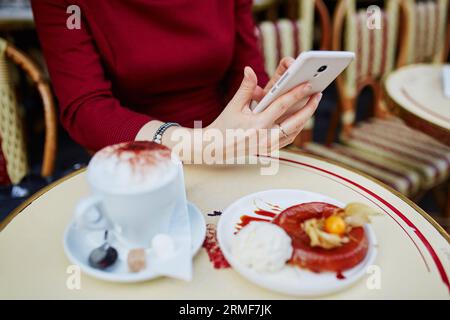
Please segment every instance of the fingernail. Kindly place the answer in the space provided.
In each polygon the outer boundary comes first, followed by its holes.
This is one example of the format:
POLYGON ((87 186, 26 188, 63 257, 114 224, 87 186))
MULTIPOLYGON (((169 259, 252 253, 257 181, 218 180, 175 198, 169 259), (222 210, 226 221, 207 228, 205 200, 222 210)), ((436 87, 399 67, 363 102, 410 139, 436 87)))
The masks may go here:
POLYGON ((320 102, 323 96, 322 92, 321 94, 320 92, 316 97, 316 101, 319 102, 320 102))
POLYGON ((246 66, 244 69, 244 77, 248 79, 250 75, 250 67, 246 66))

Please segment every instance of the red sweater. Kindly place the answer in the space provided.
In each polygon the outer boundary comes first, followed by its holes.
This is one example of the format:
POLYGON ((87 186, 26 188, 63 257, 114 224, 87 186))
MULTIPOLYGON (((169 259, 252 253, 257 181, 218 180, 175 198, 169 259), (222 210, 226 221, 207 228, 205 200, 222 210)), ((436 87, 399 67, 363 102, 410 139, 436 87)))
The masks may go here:
POLYGON ((195 120, 202 120, 204 126, 212 122, 219 114, 239 86, 245 65, 253 66, 262 86, 268 81, 255 35, 250 0, 42 0, 33 0, 32 4, 38 33, 59 104, 61 121, 74 140, 87 148, 95 150, 110 144, 132 140, 143 125, 153 119, 178 122, 184 126, 192 127, 195 120), (74 4, 81 8, 81 29, 70 30, 65 26, 70 14, 66 13, 68 6, 74 4))

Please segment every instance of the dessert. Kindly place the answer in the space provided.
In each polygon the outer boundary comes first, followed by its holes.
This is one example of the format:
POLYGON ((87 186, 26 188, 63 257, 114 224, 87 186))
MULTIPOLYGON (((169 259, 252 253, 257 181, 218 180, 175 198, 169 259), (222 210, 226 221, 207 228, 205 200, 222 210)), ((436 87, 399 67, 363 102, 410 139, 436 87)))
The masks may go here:
POLYGON ((318 272, 328 271, 341 272, 351 268, 362 262, 367 253, 369 245, 363 226, 368 221, 366 205, 351 204, 348 211, 327 203, 313 202, 293 206, 286 209, 274 219, 273 223, 283 228, 291 237, 294 250, 289 263, 318 272))
POLYGON ((259 216, 243 216, 237 227, 237 239, 243 238, 235 242, 241 247, 233 248, 233 253, 238 257, 240 261, 256 270, 267 270, 274 271, 282 268, 280 254, 285 258, 288 251, 285 246, 283 250, 275 253, 274 242, 281 242, 275 235, 268 231, 270 225, 276 225, 289 237, 292 254, 284 261, 288 264, 316 272, 336 272, 339 276, 344 271, 354 267, 363 261, 367 254, 369 247, 369 242, 364 228, 365 224, 370 222, 369 217, 377 213, 371 208, 361 203, 351 203, 343 209, 331 204, 320 202, 313 202, 295 205, 270 215, 265 210, 263 215, 259 214, 260 208, 254 212, 259 216), (267 256, 274 256, 273 261, 267 256))

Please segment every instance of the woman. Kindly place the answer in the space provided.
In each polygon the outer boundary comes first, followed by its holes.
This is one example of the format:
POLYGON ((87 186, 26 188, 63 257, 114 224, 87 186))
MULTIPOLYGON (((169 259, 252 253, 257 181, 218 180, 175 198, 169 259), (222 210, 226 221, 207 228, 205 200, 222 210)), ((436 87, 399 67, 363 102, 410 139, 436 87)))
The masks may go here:
MULTIPOLYGON (((278 99, 265 111, 254 115, 248 107, 252 100, 259 101, 294 59, 288 58, 282 60, 275 75, 270 81, 264 71, 263 60, 258 48, 252 17, 252 0, 139 0, 128 1, 86 0, 32 0, 36 26, 59 104, 62 123, 74 140, 90 150, 97 150, 107 145, 129 140, 162 140, 163 144, 173 147, 175 142, 168 137, 177 130, 192 136, 194 121, 201 121, 206 130, 215 129, 223 132, 227 129, 279 129, 280 147, 291 143, 315 110, 321 98, 321 93, 311 97, 307 106, 278 125, 276 122, 290 106, 310 95, 310 84, 303 84, 278 99), (81 22, 80 28, 68 28, 67 19, 75 19, 73 5, 79 6, 81 22), (180 124, 181 129, 170 122, 174 122, 180 124)), ((243 142, 235 141, 231 147, 240 148, 243 142)))

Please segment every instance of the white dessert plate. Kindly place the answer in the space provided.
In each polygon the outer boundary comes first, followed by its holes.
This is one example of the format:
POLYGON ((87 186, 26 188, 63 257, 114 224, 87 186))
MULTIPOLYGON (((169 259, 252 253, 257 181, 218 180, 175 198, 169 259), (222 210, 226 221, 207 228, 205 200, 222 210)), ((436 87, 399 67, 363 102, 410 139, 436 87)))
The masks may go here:
MULTIPOLYGON (((64 249, 67 256, 72 263, 79 266, 83 272, 93 277, 107 281, 120 282, 139 282, 161 277, 149 268, 136 273, 133 273, 128 270, 127 259, 129 248, 125 245, 123 241, 118 240, 111 232, 108 243, 118 251, 118 259, 114 265, 105 270, 101 270, 93 268, 88 264, 88 258, 91 251, 104 243, 104 230, 96 231, 76 228, 72 220, 66 229, 64 237, 64 249)), ((193 203, 188 203, 188 211, 191 229, 192 257, 198 252, 202 245, 206 234, 206 224, 203 215, 197 207, 193 203)))
POLYGON ((240 275, 259 286, 284 294, 296 296, 310 297, 328 294, 342 290, 350 286, 367 274, 367 268, 374 263, 377 252, 377 244, 374 232, 370 225, 364 226, 369 243, 368 253, 363 261, 358 265, 343 272, 343 277, 338 277, 336 273, 326 272, 316 273, 298 267, 287 265, 281 270, 276 272, 258 272, 240 263, 231 253, 231 245, 236 231, 236 227, 240 220, 241 216, 246 215, 262 218, 271 219, 254 213, 257 208, 255 202, 259 205, 265 203, 269 206, 278 206, 282 209, 298 204, 312 202, 324 202, 344 208, 344 204, 336 200, 320 194, 305 191, 288 189, 279 189, 255 193, 244 197, 231 204, 223 213, 218 224, 217 234, 220 247, 228 262, 240 275))

